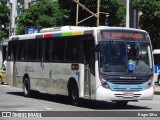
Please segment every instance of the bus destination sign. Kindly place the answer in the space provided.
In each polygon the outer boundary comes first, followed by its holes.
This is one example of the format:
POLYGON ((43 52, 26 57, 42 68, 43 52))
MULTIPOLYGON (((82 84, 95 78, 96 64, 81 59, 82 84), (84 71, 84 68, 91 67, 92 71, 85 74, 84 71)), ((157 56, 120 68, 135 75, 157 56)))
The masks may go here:
POLYGON ((102 37, 103 39, 114 38, 118 38, 131 39, 140 39, 138 40, 143 39, 144 39, 144 34, 142 33, 128 32, 118 32, 106 31, 102 31, 102 37))

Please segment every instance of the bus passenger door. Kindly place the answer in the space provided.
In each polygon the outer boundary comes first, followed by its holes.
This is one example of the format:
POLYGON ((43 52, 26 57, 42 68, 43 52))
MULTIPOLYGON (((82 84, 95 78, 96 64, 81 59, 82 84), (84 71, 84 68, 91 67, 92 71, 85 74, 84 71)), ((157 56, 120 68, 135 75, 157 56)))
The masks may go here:
POLYGON ((90 99, 92 92, 91 94, 92 87, 94 76, 94 41, 92 40, 84 40, 83 43, 83 48, 84 64, 84 95, 85 97, 89 97, 90 99))

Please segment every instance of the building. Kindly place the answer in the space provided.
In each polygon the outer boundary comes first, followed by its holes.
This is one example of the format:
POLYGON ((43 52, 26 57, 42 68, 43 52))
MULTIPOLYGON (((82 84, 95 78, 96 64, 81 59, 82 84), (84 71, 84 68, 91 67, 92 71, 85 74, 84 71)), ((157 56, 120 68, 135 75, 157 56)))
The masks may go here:
POLYGON ((38 1, 36 0, 17 0, 17 15, 20 15, 21 14, 32 5, 33 5, 38 1))

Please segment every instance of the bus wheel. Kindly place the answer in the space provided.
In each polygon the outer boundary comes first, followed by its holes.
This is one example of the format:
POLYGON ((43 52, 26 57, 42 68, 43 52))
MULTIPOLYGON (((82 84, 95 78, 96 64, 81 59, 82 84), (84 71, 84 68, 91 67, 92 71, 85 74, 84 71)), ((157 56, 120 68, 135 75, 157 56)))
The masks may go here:
POLYGON ((76 83, 72 83, 70 84, 68 90, 69 88, 69 96, 71 100, 71 103, 76 106, 79 104, 79 100, 78 87, 76 83))
POLYGON ((160 76, 158 76, 158 84, 160 87, 160 76))
POLYGON ((116 101, 117 106, 120 107, 125 107, 127 105, 128 101, 116 101))
POLYGON ((29 97, 30 93, 30 85, 29 78, 25 77, 27 78, 24 78, 23 87, 24 96, 27 97, 29 97))

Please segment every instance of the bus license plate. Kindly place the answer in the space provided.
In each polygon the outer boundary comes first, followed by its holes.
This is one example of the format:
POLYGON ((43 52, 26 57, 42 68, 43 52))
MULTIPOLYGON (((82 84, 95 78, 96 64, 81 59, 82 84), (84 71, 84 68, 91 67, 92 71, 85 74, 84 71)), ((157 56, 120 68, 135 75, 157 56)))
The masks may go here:
POLYGON ((133 97, 133 93, 127 92, 128 93, 124 93, 123 96, 124 97, 133 97))

